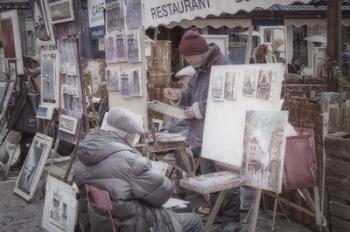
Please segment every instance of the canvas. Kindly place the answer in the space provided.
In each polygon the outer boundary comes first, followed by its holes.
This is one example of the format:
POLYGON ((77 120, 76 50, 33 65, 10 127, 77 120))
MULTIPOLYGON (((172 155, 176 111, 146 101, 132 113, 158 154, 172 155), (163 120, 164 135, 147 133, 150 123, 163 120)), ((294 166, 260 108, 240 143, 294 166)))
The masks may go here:
POLYGON ((74 117, 69 117, 71 116, 61 114, 59 120, 59 125, 58 129, 60 130, 68 133, 74 135, 76 134, 77 128, 78 119, 74 117))
POLYGON ((5 98, 7 91, 8 86, 8 82, 6 81, 1 81, 0 84, 0 108, 2 108, 4 98, 5 98))
POLYGON ((123 1, 119 0, 106 0, 106 24, 107 32, 109 33, 124 29, 124 20, 123 1))
POLYGON ((282 189, 282 183, 284 166, 285 144, 286 137, 285 132, 288 119, 288 112, 284 111, 247 111, 246 116, 244 139, 244 158, 242 172, 245 185, 256 188, 270 191, 280 193, 282 189))
POLYGON ((127 99, 132 97, 130 88, 130 84, 129 77, 130 73, 126 71, 121 71, 120 78, 121 78, 120 83, 120 87, 122 96, 127 99))
POLYGON ((52 106, 43 105, 39 105, 39 108, 38 106, 36 117, 40 119, 49 120, 51 120, 53 115, 54 109, 52 106))
POLYGON ((59 39, 58 41, 59 61, 60 87, 61 85, 60 100, 60 108, 66 110, 75 112, 79 114, 83 112, 83 103, 85 100, 82 96, 82 81, 81 81, 78 50, 78 45, 76 39, 59 39))
POLYGON ((126 62, 127 60, 127 53, 126 55, 127 49, 125 36, 125 32, 117 32, 115 35, 115 39, 116 57, 116 62, 118 63, 122 62, 126 62))
POLYGON ((23 165, 20 173, 17 179, 15 187, 14 192, 29 202, 31 200, 34 194, 44 168, 46 161, 51 150, 52 144, 54 139, 44 134, 37 133, 34 138, 29 150, 25 161, 23 165))
POLYGON ((127 26, 129 29, 136 28, 142 26, 142 17, 140 17, 142 14, 141 0, 129 0, 127 1, 126 2, 126 22, 127 26))
POLYGON ((120 70, 118 67, 114 67, 112 68, 107 68, 106 71, 106 84, 107 90, 112 91, 120 91, 121 78, 120 77, 120 70))
POLYGON ((251 69, 253 70, 245 70, 244 75, 243 92, 243 96, 248 97, 256 97, 257 83, 258 78, 257 74, 257 70, 251 69))
POLYGON ((105 39, 105 59, 107 64, 110 64, 117 63, 117 54, 116 45, 115 34, 106 34, 105 39))
POLYGON ((72 0, 59 0, 48 4, 49 11, 49 15, 52 24, 56 24, 66 22, 73 21, 74 19, 74 13, 72 0))
POLYGON ((82 113, 66 110, 61 110, 60 114, 58 130, 57 135, 57 139, 63 140, 69 143, 77 145, 78 141, 79 141, 82 128, 82 113))
POLYGON ((235 100, 236 98, 237 93, 236 84, 236 73, 234 72, 226 72, 225 75, 225 81, 224 94, 224 98, 227 100, 235 100))
POLYGON ((212 99, 215 101, 223 101, 224 99, 224 95, 225 79, 225 75, 221 74, 217 74, 219 75, 214 75, 212 81, 213 83, 211 89, 212 95, 212 99))
POLYGON ((39 44, 42 45, 55 45, 55 39, 53 34, 53 30, 52 26, 51 21, 48 16, 48 0, 32 0, 34 1, 30 1, 31 5, 32 12, 33 18, 34 28, 36 35, 36 36, 39 40, 39 44))
POLYGON ((142 95, 142 85, 141 81, 142 81, 141 73, 141 69, 132 69, 129 76, 130 80, 129 80, 131 95, 134 97, 141 97, 142 95))
POLYGON ((270 97, 271 83, 272 77, 272 70, 262 70, 258 72, 260 73, 259 74, 257 86, 257 92, 256 90, 257 98, 268 100, 270 97))
MULTIPOLYGON (((215 82, 214 78, 218 76, 226 77, 225 81, 232 77, 227 78, 235 73, 235 86, 236 94, 234 94, 234 100, 231 100, 230 94, 223 94, 219 102, 213 98, 213 92, 209 91, 208 97, 202 147, 202 157, 213 160, 222 162, 238 169, 242 167, 243 151, 243 143, 245 127, 245 115, 247 110, 280 110, 283 102, 280 98, 282 89, 282 83, 284 75, 284 66, 280 64, 260 64, 258 65, 236 65, 214 66, 212 67, 209 87, 210 91, 215 82), (258 73, 261 71, 267 72, 272 71, 272 76, 269 100, 257 98, 255 86, 255 94, 247 90, 246 84, 250 78, 251 73, 257 76, 255 84, 258 85, 258 73)), ((226 82, 226 89, 230 84, 226 82)))
POLYGON ((15 84, 14 82, 10 82, 8 85, 6 93, 3 98, 2 105, 2 107, 0 109, 0 123, 4 117, 5 119, 5 114, 7 110, 7 109, 12 93, 14 86, 15 88, 14 84, 15 84))
POLYGON ((0 13, 0 18, 1 16, 0 23, 3 37, 2 42, 3 45, 5 58, 11 59, 15 59, 17 64, 16 68, 17 74, 24 74, 24 72, 22 52, 21 37, 19 25, 19 20, 17 10, 11 10, 0 13))
POLYGON ((276 62, 286 64, 287 56, 287 42, 286 27, 282 26, 262 26, 264 27, 260 27, 260 39, 261 43, 266 43, 270 45, 271 45, 273 52, 274 57, 276 62))
POLYGON ((77 211, 78 205, 76 197, 77 193, 74 187, 63 182, 49 175, 47 179, 46 186, 46 190, 44 206, 42 222, 42 227, 48 231, 55 232, 59 232, 74 231, 77 219, 77 211))
POLYGON ((51 105, 55 107, 59 107, 59 65, 58 50, 48 50, 41 53, 41 104, 46 105, 51 105))
POLYGON ((105 61, 102 59, 92 59, 94 60, 86 59, 82 59, 81 62, 83 73, 83 75, 88 75, 90 78, 91 94, 94 96, 98 91, 100 87, 101 82, 104 78, 105 72, 105 61))
POLYGON ((127 36, 127 58, 129 63, 134 63, 141 62, 140 45, 140 30, 139 30, 135 29, 137 30, 128 31, 127 36))

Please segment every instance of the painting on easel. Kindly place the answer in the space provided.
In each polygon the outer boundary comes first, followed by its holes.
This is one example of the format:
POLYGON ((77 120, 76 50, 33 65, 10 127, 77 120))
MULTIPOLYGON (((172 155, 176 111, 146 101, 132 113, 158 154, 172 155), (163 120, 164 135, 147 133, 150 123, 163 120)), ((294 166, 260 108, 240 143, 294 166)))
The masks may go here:
POLYGON ((280 193, 282 188, 282 181, 284 164, 285 144, 285 129, 288 117, 288 112, 284 111, 247 111, 246 116, 246 121, 244 137, 244 156, 242 170, 242 175, 245 181, 245 185, 274 192, 280 193))

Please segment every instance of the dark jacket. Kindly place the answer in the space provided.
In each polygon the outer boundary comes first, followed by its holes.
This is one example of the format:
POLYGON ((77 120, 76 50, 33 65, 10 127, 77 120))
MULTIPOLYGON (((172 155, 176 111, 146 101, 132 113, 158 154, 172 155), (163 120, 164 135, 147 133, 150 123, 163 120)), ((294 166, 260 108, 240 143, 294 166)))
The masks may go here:
POLYGON ((190 80, 188 88, 182 91, 179 106, 183 107, 187 107, 191 106, 195 103, 197 103, 199 108, 200 113, 203 117, 202 119, 194 118, 190 120, 189 127, 189 133, 186 140, 190 147, 202 147, 202 142, 206 109, 211 67, 214 65, 222 65, 229 64, 229 60, 222 55, 219 48, 216 44, 209 44, 209 54, 207 59, 201 67, 196 68, 196 72, 194 76, 190 80))
MULTIPOLYGON (((166 232, 181 231, 177 229, 170 212, 160 207, 169 199, 173 190, 173 186, 169 179, 152 171, 149 166, 147 159, 140 155, 115 133, 101 130, 96 130, 88 134, 80 144, 78 150, 78 160, 75 167, 74 176, 76 182, 82 193, 82 198, 79 202, 80 218, 82 222, 88 222, 88 211, 91 217, 91 212, 87 210, 86 196, 84 184, 89 184, 109 192, 113 206, 112 214, 114 222, 119 226, 118 230, 123 232, 148 231, 153 227, 153 231, 162 231, 166 232)), ((103 220, 103 214, 96 208, 93 216, 90 220, 90 224, 106 226, 106 223, 100 223, 104 220, 108 223, 108 213, 103 220)), ((102 231, 100 227, 99 229, 91 231, 102 231)), ((84 224, 85 229, 90 225, 84 224)))

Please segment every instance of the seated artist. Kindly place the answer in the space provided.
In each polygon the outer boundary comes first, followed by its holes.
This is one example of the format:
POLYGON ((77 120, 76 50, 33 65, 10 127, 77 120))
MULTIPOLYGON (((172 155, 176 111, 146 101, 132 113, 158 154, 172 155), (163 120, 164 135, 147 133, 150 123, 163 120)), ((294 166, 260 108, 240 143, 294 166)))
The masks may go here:
MULTIPOLYGON (((84 184, 88 184, 109 192, 113 204, 112 213, 113 220, 118 227, 118 231, 125 232, 145 231, 164 232, 175 232, 179 231, 188 232, 198 232, 203 230, 201 219, 197 215, 190 213, 183 213, 179 214, 167 210, 161 207, 171 196, 173 189, 173 185, 169 179, 153 171, 147 159, 140 155, 133 146, 137 143, 140 136, 144 131, 142 118, 128 110, 120 108, 114 108, 109 113, 107 119, 108 125, 112 127, 114 131, 107 131, 99 129, 89 133, 80 144, 78 150, 78 160, 76 164, 74 176, 82 196, 79 202, 79 220, 83 231, 100 231, 99 228, 90 229, 89 215, 91 220, 95 220, 93 224, 98 224, 98 220, 102 220, 104 216, 94 212, 88 211, 84 184)), ((109 231, 113 231, 111 227, 109 231)))

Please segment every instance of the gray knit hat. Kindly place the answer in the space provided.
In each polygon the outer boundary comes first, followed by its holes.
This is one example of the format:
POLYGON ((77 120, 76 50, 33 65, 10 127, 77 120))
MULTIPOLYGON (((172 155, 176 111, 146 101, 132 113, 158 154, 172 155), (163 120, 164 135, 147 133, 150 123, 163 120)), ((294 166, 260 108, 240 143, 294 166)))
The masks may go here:
POLYGON ((110 126, 118 129, 128 133, 137 133, 141 134, 145 133, 145 131, 143 125, 143 120, 142 116, 139 115, 134 113, 127 109, 123 108, 115 107, 109 111, 107 118, 107 124, 110 126))

